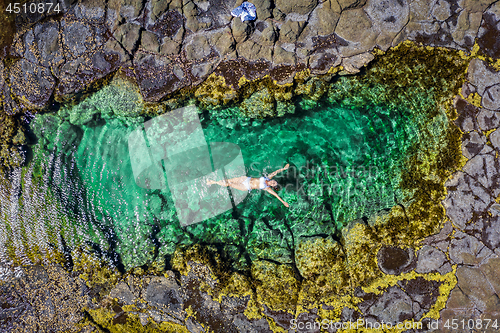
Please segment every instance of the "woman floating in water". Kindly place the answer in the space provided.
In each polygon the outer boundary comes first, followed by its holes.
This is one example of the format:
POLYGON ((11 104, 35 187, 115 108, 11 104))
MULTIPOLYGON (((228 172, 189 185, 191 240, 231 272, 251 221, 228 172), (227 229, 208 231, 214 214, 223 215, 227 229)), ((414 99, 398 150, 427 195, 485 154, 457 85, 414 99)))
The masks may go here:
POLYGON ((248 191, 249 192, 253 189, 259 189, 264 190, 271 194, 281 201, 286 207, 289 207, 289 204, 282 200, 278 195, 271 187, 277 187, 278 183, 274 180, 271 179, 279 173, 289 168, 289 163, 285 167, 275 171, 266 177, 254 178, 245 176, 224 180, 219 181, 207 180, 207 185, 211 185, 216 184, 222 186, 227 186, 243 191, 248 191))

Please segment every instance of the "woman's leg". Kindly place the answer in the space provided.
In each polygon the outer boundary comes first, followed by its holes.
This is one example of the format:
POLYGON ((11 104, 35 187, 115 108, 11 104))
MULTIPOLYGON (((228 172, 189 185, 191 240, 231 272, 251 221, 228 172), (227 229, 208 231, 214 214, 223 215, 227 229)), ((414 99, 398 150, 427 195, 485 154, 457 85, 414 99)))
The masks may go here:
POLYGON ((229 185, 226 180, 219 181, 207 180, 207 185, 211 185, 216 184, 222 186, 229 186, 229 185))
POLYGON ((218 185, 227 187, 228 186, 235 188, 242 191, 247 191, 247 190, 243 183, 247 177, 245 176, 241 176, 243 177, 239 177, 225 180, 217 181, 207 180, 207 185, 217 184, 218 185))

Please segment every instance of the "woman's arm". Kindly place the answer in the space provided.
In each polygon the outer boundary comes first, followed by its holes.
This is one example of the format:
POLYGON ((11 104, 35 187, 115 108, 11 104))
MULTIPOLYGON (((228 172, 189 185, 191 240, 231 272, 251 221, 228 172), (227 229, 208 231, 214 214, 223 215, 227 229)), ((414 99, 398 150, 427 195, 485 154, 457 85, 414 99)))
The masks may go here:
POLYGON ((289 206, 289 204, 282 200, 276 192, 269 187, 268 186, 265 190, 269 193, 276 197, 278 199, 282 202, 284 206, 288 208, 289 206))
POLYGON ((267 176, 270 180, 271 179, 276 175, 281 172, 289 168, 289 164, 288 164, 283 168, 279 169, 273 172, 267 176))

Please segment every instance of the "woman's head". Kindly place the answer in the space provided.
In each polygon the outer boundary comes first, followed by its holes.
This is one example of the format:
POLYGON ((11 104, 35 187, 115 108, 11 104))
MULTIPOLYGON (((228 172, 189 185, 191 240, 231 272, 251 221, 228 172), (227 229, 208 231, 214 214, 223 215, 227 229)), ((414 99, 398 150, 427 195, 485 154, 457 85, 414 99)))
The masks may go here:
POLYGON ((271 187, 276 188, 278 187, 278 182, 274 180, 266 180, 266 184, 271 187))

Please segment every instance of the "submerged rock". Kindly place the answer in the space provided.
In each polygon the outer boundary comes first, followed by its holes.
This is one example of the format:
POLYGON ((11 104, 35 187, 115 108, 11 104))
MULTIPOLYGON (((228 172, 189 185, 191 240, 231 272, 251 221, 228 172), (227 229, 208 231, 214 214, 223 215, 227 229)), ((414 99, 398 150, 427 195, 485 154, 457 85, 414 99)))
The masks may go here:
POLYGON ((241 104, 241 108, 245 115, 251 118, 255 118, 265 116, 274 115, 274 98, 270 94, 268 90, 264 88, 263 90, 258 91, 251 95, 250 99, 244 100, 241 104))

